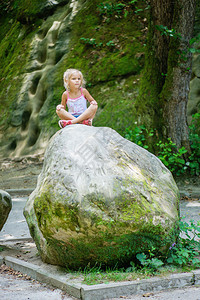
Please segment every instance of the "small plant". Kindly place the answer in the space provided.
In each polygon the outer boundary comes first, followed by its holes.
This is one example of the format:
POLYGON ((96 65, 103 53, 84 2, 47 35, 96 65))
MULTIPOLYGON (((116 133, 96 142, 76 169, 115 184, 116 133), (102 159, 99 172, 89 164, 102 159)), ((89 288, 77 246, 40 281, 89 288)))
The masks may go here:
POLYGON ((146 254, 142 253, 137 254, 136 257, 140 262, 143 267, 143 271, 145 271, 147 273, 151 273, 151 274, 155 273, 155 271, 159 270, 160 267, 164 265, 164 264, 160 259, 156 258, 154 252, 157 249, 153 248, 150 251, 149 249, 148 257, 146 254))
POLYGON ((133 0, 128 3, 132 5, 137 4, 135 3, 139 0, 133 0))
POLYGON ((98 43, 97 44, 96 39, 92 38, 87 38, 81 37, 80 40, 81 41, 86 44, 94 47, 100 47, 104 44, 102 43, 98 43))
POLYGON ((180 39, 182 38, 181 34, 177 33, 176 34, 176 30, 172 28, 173 29, 169 29, 167 26, 161 25, 155 25, 156 29, 160 31, 161 33, 161 35, 163 35, 175 38, 176 39, 180 39))
POLYGON ((122 14, 124 9, 126 6, 125 4, 121 3, 100 3, 98 6, 98 10, 100 15, 103 16, 101 15, 105 15, 109 17, 110 17, 115 14, 119 14, 118 15, 122 14))
POLYGON ((173 141, 169 138, 168 137, 168 142, 162 143, 164 142, 160 141, 157 144, 157 145, 159 149, 158 154, 158 158, 163 162, 166 167, 170 169, 171 172, 176 173, 176 175, 179 175, 185 172, 187 168, 186 162, 183 158, 183 154, 187 153, 187 150, 183 147, 177 150, 176 144, 172 142, 173 141))
POLYGON ((129 140, 146 149, 148 149, 148 146, 146 142, 148 138, 154 135, 154 131, 153 129, 149 130, 148 131, 144 125, 136 126, 132 128, 126 128, 126 131, 125 138, 129 140))
POLYGON ((131 272, 135 272, 137 269, 137 267, 136 267, 134 262, 131 261, 130 263, 130 267, 126 268, 126 272, 128 273, 131 272))
POLYGON ((107 22, 110 22, 110 19, 114 16, 117 18, 122 18, 123 15, 125 19, 129 15, 130 11, 134 12, 136 15, 143 11, 147 9, 149 9, 149 5, 145 8, 140 8, 136 6, 138 0, 133 0, 126 3, 117 2, 119 3, 106 2, 100 3, 97 7, 97 11, 98 11, 100 16, 107 22))
MULTIPOLYGON (((199 44, 200 40, 200 33, 199 35, 191 39, 189 43, 191 46, 197 44, 199 44)), ((189 47, 189 51, 192 53, 200 53, 200 49, 198 49, 194 46, 190 48, 189 47)))
POLYGON ((88 275, 86 274, 95 273, 99 273, 101 269, 101 266, 94 265, 96 266, 91 267, 89 263, 84 269, 83 272, 83 274, 88 275))
POLYGON ((177 242, 178 243, 173 243, 169 250, 167 261, 168 264, 178 265, 182 267, 185 266, 192 266, 196 268, 200 266, 199 252, 200 250, 200 244, 197 238, 199 239, 200 237, 200 223, 199 221, 196 225, 191 219, 190 224, 180 220, 180 224, 181 236, 177 242))
POLYGON ((135 12, 134 10, 135 14, 137 14, 143 11, 143 9, 140 9, 136 7, 136 8, 135 12))
POLYGON ((112 40, 108 42, 107 41, 106 46, 111 47, 115 47, 115 44, 112 40))
POLYGON ((190 132, 189 133, 189 137, 191 144, 190 146, 192 151, 191 155, 189 156, 189 160, 187 163, 188 166, 192 175, 199 175, 200 173, 200 146, 199 148, 200 142, 200 113, 197 113, 193 115, 193 116, 191 124, 189 127, 190 132))

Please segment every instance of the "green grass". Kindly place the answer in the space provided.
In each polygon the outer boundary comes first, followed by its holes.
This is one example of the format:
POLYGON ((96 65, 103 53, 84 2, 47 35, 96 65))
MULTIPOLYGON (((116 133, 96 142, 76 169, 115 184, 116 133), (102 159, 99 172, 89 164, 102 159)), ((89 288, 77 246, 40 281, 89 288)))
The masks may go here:
POLYGON ((130 281, 146 279, 159 277, 163 277, 174 274, 178 273, 189 272, 195 269, 192 266, 184 267, 171 266, 167 265, 168 266, 161 267, 159 271, 154 272, 153 274, 148 271, 146 268, 135 270, 133 272, 129 272, 124 269, 118 269, 120 270, 114 269, 107 269, 106 271, 102 271, 100 268, 96 267, 90 269, 88 268, 82 271, 74 272, 71 273, 70 279, 76 279, 81 280, 81 283, 88 285, 102 284, 102 283, 106 284, 116 282, 130 281))

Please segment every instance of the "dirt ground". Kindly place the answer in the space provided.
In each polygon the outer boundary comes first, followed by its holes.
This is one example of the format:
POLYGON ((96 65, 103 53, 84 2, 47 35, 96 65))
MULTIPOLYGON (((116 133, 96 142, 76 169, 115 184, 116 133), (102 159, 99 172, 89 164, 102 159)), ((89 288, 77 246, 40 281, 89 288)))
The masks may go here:
POLYGON ((25 239, 27 240, 21 239, 23 240, 16 240, 18 241, 13 240, 7 241, 0 241, 0 255, 3 257, 9 256, 31 263, 35 265, 41 266, 44 264, 41 259, 39 255, 35 244, 33 240, 31 239, 29 240, 25 239))
POLYGON ((0 189, 4 190, 15 189, 20 189, 35 188, 37 182, 37 178, 40 173, 42 169, 43 161, 44 158, 43 155, 33 155, 31 156, 26 156, 28 157, 10 159, 10 158, 1 159, 0 162, 0 189))

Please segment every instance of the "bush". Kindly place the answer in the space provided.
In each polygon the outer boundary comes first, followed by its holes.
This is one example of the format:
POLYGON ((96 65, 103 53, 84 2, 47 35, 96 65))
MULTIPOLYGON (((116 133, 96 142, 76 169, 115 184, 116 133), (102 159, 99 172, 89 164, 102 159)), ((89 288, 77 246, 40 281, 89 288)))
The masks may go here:
MULTIPOLYGON (((191 151, 191 153, 186 161, 185 156, 188 151, 183 147, 177 150, 176 144, 172 142, 172 141, 169 137, 166 142, 161 141, 161 140, 156 143, 157 147, 154 152, 163 163, 173 174, 178 176, 184 174, 188 173, 192 175, 199 175, 200 173, 200 120, 200 113, 196 113, 198 114, 193 115, 192 123, 189 127, 189 136, 191 151)), ((151 138, 157 139, 156 134, 157 131, 153 129, 148 130, 144 125, 137 126, 137 122, 134 128, 126 128, 124 136, 127 139, 146 149, 149 149, 152 142, 151 138)))

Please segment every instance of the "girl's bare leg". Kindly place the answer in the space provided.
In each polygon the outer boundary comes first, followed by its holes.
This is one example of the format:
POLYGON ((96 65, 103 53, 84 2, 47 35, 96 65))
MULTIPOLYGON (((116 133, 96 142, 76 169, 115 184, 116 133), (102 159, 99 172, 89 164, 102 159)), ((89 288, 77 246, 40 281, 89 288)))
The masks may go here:
POLYGON ((59 109, 61 110, 56 110, 56 112, 58 116, 61 120, 72 120, 76 119, 76 118, 64 109, 59 109))
POLYGON ((72 124, 80 123, 85 120, 89 119, 93 119, 96 113, 98 106, 99 105, 94 104, 90 104, 90 105, 79 117, 72 120, 72 124))

